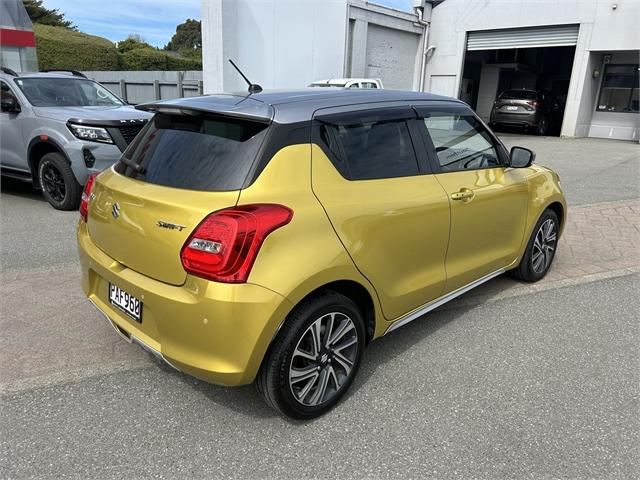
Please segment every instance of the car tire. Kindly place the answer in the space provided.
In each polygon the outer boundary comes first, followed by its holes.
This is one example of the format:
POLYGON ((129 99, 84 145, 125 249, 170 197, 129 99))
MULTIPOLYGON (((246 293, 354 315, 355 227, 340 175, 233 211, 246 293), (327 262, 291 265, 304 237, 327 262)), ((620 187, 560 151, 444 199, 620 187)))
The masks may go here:
POLYGON ((546 275, 550 268, 554 259, 557 248, 558 236, 560 224, 556 213, 550 209, 546 209, 543 213, 536 224, 527 245, 526 249, 519 265, 514 269, 510 271, 512 276, 522 281, 529 282, 535 282, 541 279, 546 275))
POLYGON ((365 329, 361 312, 352 300, 342 294, 332 291, 327 291, 300 303, 287 318, 266 356, 256 381, 256 386, 268 405, 286 416, 297 419, 311 419, 324 414, 334 406, 349 388, 359 368, 365 345, 365 329))
POLYGON ((45 198, 55 209, 62 210, 74 210, 78 208, 82 192, 82 188, 78 182, 67 160, 61 153, 53 152, 44 155, 40 161, 38 167, 38 178, 41 189, 45 198))
POLYGON ((536 132, 538 136, 543 136, 547 133, 548 127, 548 122, 546 118, 547 117, 543 117, 538 121, 536 132))

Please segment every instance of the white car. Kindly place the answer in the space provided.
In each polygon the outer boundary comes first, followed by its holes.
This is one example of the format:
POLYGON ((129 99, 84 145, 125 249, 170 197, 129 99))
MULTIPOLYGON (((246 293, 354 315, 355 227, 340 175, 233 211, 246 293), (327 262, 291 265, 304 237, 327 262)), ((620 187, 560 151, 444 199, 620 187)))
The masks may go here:
POLYGON ((380 79, 366 78, 332 78, 330 79, 314 81, 308 87, 327 87, 350 88, 376 89, 380 89, 384 88, 380 79))

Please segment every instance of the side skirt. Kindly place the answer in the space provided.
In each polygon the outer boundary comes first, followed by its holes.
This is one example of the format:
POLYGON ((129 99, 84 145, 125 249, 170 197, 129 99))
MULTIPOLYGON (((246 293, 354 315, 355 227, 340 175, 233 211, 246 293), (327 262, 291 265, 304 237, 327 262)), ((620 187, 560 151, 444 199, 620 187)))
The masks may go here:
POLYGON ((385 335, 405 325, 440 306, 448 302, 480 285, 505 272, 506 268, 502 268, 470 283, 432 301, 401 317, 389 326, 383 335, 385 335))

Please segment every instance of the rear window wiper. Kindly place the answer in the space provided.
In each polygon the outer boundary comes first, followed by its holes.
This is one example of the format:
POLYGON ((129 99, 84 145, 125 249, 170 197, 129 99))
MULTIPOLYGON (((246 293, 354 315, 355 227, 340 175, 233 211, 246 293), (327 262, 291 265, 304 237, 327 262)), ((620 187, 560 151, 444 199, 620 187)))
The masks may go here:
POLYGON ((139 164, 130 159, 126 158, 124 156, 120 158, 120 162, 131 168, 136 172, 141 174, 145 174, 146 169, 139 164))

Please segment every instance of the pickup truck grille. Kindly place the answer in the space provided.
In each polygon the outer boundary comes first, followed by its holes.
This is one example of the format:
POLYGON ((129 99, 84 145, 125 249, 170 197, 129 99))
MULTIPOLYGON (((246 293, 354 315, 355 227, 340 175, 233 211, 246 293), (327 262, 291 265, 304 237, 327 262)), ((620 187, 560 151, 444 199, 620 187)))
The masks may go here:
POLYGON ((119 131, 128 145, 135 137, 140 131, 144 125, 134 125, 128 126, 119 127, 119 131))

